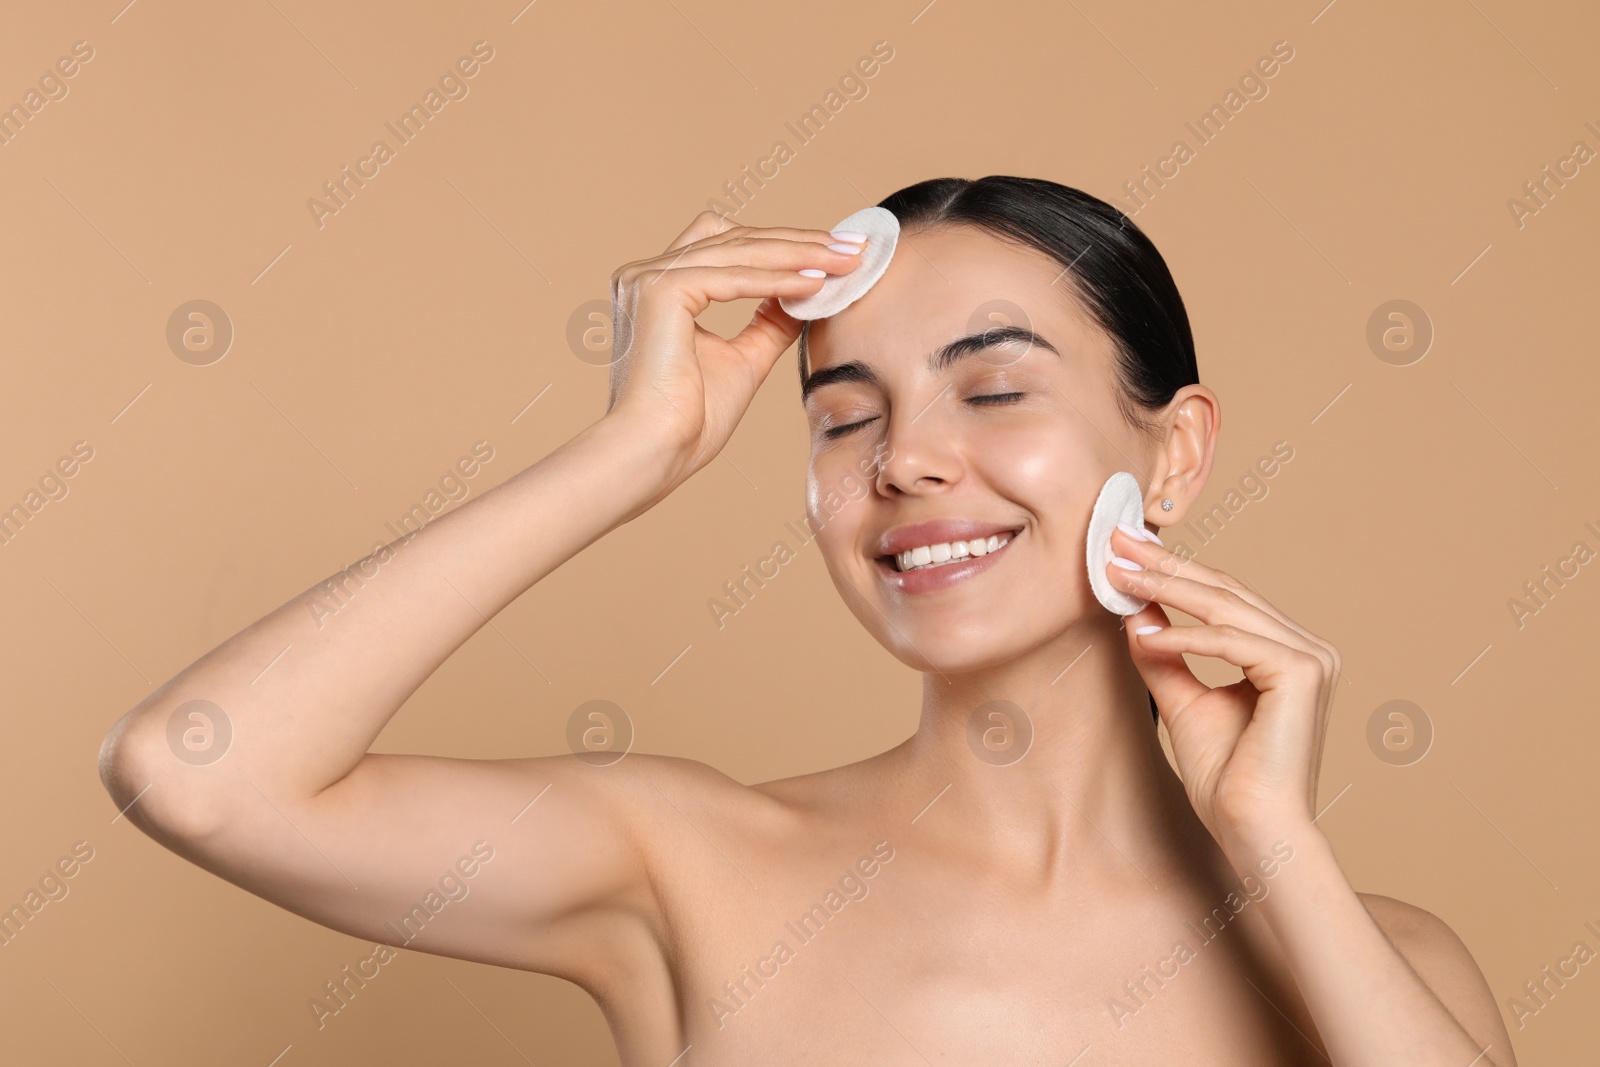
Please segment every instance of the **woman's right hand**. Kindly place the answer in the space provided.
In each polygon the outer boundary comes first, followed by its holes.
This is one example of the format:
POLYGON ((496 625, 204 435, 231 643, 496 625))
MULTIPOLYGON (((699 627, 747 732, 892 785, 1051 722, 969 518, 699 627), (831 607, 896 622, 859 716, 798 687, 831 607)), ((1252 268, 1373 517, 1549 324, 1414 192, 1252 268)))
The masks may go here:
POLYGON ((842 241, 825 230, 737 226, 710 210, 704 212, 659 256, 628 263, 612 274, 613 354, 606 418, 638 427, 671 455, 674 487, 707 463, 723 448, 777 359, 796 340, 804 323, 781 310, 778 297, 800 298, 818 292, 826 279, 798 274, 801 269, 823 270, 830 275, 849 273, 860 261, 859 254, 829 249, 842 241), (733 337, 724 339, 694 321, 712 302, 764 297, 751 322, 733 337))

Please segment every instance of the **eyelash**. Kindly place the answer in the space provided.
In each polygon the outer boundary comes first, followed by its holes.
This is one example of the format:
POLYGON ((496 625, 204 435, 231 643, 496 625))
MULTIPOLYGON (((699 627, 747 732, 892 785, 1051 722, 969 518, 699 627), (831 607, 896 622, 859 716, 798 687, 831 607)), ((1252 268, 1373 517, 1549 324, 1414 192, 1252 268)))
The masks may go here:
MULTIPOLYGON (((1016 403, 1026 395, 1023 391, 997 394, 988 394, 968 398, 968 402, 983 405, 999 405, 1016 403)), ((871 418, 842 426, 830 428, 823 433, 827 439, 832 439, 842 436, 872 421, 871 418)))

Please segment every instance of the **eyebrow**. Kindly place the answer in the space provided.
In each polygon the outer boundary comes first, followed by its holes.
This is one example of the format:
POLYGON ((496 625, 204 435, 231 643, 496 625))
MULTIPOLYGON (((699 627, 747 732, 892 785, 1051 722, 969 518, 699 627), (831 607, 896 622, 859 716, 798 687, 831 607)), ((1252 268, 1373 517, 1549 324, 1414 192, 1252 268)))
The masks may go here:
MULTIPOLYGON (((1020 342, 1046 349, 1059 355, 1059 350, 1041 336, 1026 328, 1006 325, 963 336, 944 345, 928 355, 929 372, 937 376, 961 360, 989 348, 1020 342)), ((808 374, 802 384, 801 398, 803 403, 813 391, 827 385, 846 382, 867 384, 881 388, 882 382, 871 366, 858 360, 853 360, 808 374)))

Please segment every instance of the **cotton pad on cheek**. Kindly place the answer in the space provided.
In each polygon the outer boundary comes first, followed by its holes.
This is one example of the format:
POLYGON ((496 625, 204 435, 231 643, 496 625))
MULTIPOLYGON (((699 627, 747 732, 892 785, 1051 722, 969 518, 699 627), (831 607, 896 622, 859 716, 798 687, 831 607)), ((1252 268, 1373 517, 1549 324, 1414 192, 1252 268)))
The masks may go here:
POLYGON ((855 269, 847 274, 827 276, 818 292, 802 298, 780 298, 780 306, 789 315, 802 321, 825 318, 839 313, 866 293, 884 273, 891 259, 898 240, 900 229, 897 217, 885 208, 873 206, 857 211, 830 229, 834 231, 847 230, 866 234, 868 238, 855 269))
POLYGON ((1119 520, 1143 529, 1143 499, 1138 480, 1128 471, 1114 473, 1104 484, 1094 504, 1089 524, 1086 545, 1087 566, 1091 587, 1098 600, 1107 610, 1122 616, 1132 615, 1145 607, 1147 602, 1115 588, 1107 576, 1107 568, 1114 554, 1109 540, 1119 520))

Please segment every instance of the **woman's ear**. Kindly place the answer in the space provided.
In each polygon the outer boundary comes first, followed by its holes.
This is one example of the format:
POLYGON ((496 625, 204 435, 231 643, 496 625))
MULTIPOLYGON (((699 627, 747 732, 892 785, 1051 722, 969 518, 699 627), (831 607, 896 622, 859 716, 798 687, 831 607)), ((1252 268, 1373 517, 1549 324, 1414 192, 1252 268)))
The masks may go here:
POLYGON ((1160 456, 1162 466, 1145 501, 1145 519, 1158 527, 1176 524, 1201 492, 1210 473, 1220 426, 1220 404, 1215 394, 1204 385, 1194 384, 1181 388, 1165 408, 1160 420, 1164 430, 1164 440, 1160 456), (1163 500, 1171 500, 1170 511, 1162 507, 1163 500))

